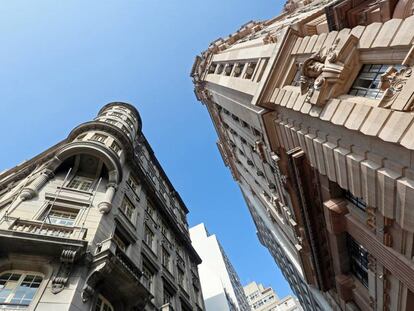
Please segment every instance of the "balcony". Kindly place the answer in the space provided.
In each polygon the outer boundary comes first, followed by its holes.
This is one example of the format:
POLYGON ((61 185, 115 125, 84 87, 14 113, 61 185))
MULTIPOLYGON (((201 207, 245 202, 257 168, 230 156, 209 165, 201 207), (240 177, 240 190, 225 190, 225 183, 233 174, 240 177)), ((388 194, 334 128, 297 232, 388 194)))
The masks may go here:
POLYGON ((53 256, 60 256, 63 249, 71 248, 72 249, 85 249, 88 241, 85 241, 87 230, 86 228, 74 227, 42 223, 41 221, 25 220, 9 217, 0 224, 0 249, 9 252, 13 252, 53 256))
POLYGON ((8 303, 1 303, 0 306, 0 310, 9 311, 18 311, 27 310, 29 306, 29 305, 16 304, 8 303))
POLYGON ((33 234, 46 236, 66 238, 67 239, 79 239, 84 240, 86 235, 87 229, 78 227, 72 227, 52 224, 48 224, 37 221, 32 221, 16 219, 12 224, 9 229, 9 230, 13 231, 33 234))
POLYGON ((101 242, 98 246, 91 262, 91 269, 82 294, 84 300, 89 299, 90 294, 88 288, 94 288, 99 282, 101 291, 111 296, 118 297, 126 304, 126 310, 136 306, 138 310, 143 309, 148 301, 153 297, 141 282, 142 272, 135 263, 128 256, 123 250, 119 248, 113 239, 108 239, 101 242))

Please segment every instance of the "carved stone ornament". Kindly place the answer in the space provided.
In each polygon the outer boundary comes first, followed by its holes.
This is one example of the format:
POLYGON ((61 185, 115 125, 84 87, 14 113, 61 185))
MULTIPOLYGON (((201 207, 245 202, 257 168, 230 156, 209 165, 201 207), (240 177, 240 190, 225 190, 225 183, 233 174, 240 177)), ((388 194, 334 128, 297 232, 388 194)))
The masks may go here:
POLYGON ((323 48, 305 60, 301 65, 301 71, 300 86, 302 95, 307 94, 306 101, 314 105, 320 106, 324 106, 328 99, 338 96, 343 93, 346 88, 346 83, 349 83, 348 75, 356 69, 355 65, 358 59, 357 54, 357 44, 358 40, 354 35, 349 35, 342 39, 337 39, 329 49, 323 48))
POLYGON ((63 250, 60 259, 61 263, 57 274, 52 281, 52 286, 51 291, 54 295, 62 291, 66 285, 72 270, 73 264, 74 264, 77 253, 77 251, 73 250, 63 250))
POLYGON ((269 34, 268 32, 264 38, 263 37, 263 42, 265 45, 268 44, 276 43, 277 41, 276 37, 269 32, 269 34))
POLYGON ((115 258, 112 258, 112 259, 102 263, 93 269, 86 279, 85 283, 82 289, 81 296, 83 302, 87 302, 91 296, 92 297, 95 293, 95 289, 100 280, 105 276, 103 275, 109 274, 113 267, 113 263, 115 260, 115 258))
MULTIPOLYGON (((381 75, 381 79, 379 88, 384 92, 380 102, 380 107, 387 108, 391 108, 395 100, 412 74, 412 68, 405 66, 399 70, 393 66, 389 66, 385 73, 381 75)), ((404 110, 408 111, 412 111, 414 107, 411 105, 404 110)))

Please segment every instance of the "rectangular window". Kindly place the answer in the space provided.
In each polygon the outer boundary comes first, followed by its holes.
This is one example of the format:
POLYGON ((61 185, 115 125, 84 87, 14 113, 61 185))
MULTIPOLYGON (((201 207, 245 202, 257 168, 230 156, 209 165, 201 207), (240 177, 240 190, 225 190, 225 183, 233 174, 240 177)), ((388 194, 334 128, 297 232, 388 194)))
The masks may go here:
POLYGON ((73 226, 77 217, 78 213, 78 211, 72 210, 66 210, 55 207, 53 207, 51 211, 50 211, 48 215, 45 215, 45 222, 47 223, 59 225, 69 226, 73 226))
POLYGON ((218 67, 216 74, 220 74, 218 75, 222 74, 223 70, 224 72, 224 66, 226 65, 223 64, 219 64, 218 67))
POLYGON ((361 210, 366 211, 367 204, 365 202, 362 198, 357 197, 353 195, 350 191, 346 190, 344 193, 345 198, 352 203, 361 210))
POLYGON ((29 306, 35 295, 43 279, 42 276, 34 274, 29 274, 13 272, 7 272, 0 275, 0 309, 4 309, 8 310, 8 305, 12 305, 12 310, 23 309, 21 308, 29 306))
POLYGON ((167 239, 168 237, 168 230, 166 225, 163 220, 162 222, 161 220, 161 232, 167 239))
POLYGON ((142 271, 142 282, 146 289, 152 293, 153 293, 153 288, 154 272, 150 269, 146 266, 148 265, 143 264, 142 271))
POLYGON ((256 68, 257 64, 256 62, 253 62, 248 64, 244 78, 247 79, 252 79, 254 73, 256 68))
POLYGON ((115 116, 121 119, 123 119, 123 114, 122 113, 113 111, 113 112, 110 113, 110 115, 115 116))
POLYGON ((400 69, 402 65, 378 64, 365 64, 362 68, 352 86, 348 94, 376 99, 381 97, 383 93, 379 88, 381 76, 390 66, 394 66, 395 68, 400 69))
POLYGON ((348 233, 347 235, 346 242, 349 256, 350 260, 350 267, 353 274, 358 280, 360 280, 363 285, 368 288, 368 253, 366 249, 361 245, 356 242, 348 233))
POLYGON ((89 191, 93 183, 93 181, 92 179, 81 176, 75 176, 69 183, 67 186, 68 188, 80 190, 85 191, 89 191))
POLYGON ((113 236, 113 240, 118 247, 120 249, 125 252, 127 249, 130 243, 116 230, 113 236))
POLYGON ((243 70, 245 66, 245 63, 239 63, 235 66, 234 73, 234 77, 240 77, 243 70))
POLYGON ((147 201, 146 211, 151 218, 154 218, 154 208, 151 202, 149 201, 147 201))
POLYGON ((162 248, 162 265, 166 268, 168 269, 166 270, 170 270, 170 255, 168 251, 164 248, 162 248))
POLYGON ((130 200, 126 197, 124 197, 120 207, 121 211, 127 216, 129 220, 134 221, 135 209, 135 207, 130 200))
POLYGON ((105 119, 105 122, 109 123, 113 125, 117 125, 118 123, 118 122, 112 119, 105 119))
POLYGON ((213 63, 212 63, 209 68, 208 73, 210 74, 214 74, 216 70, 217 66, 217 64, 213 63))
POLYGON ((164 304, 168 304, 173 305, 173 302, 174 296, 166 287, 165 285, 163 288, 163 302, 164 304))
POLYGON ((147 245, 152 249, 153 245, 154 238, 154 234, 149 228, 146 224, 145 226, 144 231, 144 240, 147 245))
POLYGON ((139 187, 139 183, 133 176, 129 176, 128 181, 127 179, 127 183, 136 194, 138 194, 139 187))
POLYGON ((109 137, 101 134, 94 134, 91 139, 92 140, 104 143, 105 141, 105 140, 109 137))
POLYGON ((110 147, 115 153, 118 153, 121 149, 121 148, 118 143, 117 143, 114 141, 113 141, 110 147))
POLYGON ((226 76, 230 76, 232 72, 234 65, 235 64, 227 64, 225 68, 225 74, 226 76))

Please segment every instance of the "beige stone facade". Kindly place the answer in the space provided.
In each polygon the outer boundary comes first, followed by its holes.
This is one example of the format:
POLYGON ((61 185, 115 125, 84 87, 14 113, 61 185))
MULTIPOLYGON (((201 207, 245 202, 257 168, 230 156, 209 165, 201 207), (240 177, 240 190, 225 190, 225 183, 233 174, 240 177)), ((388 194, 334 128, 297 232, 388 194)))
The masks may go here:
POLYGON ((188 210, 161 167, 141 130, 141 118, 133 106, 123 103, 112 103, 103 107, 96 118, 75 128, 66 139, 32 159, 0 174, 0 310, 72 311, 79 310, 91 311, 154 310, 204 310, 204 306, 197 267, 201 260, 191 245, 186 217, 188 210))
POLYGON ((240 186, 257 227, 260 241, 268 248, 285 275, 305 310, 414 310, 414 266, 413 262, 414 226, 414 77, 411 70, 414 65, 414 21, 412 1, 347 1, 288 1, 281 15, 263 22, 249 22, 228 38, 215 40, 196 60, 192 72, 197 98, 206 105, 219 136, 218 146, 225 162, 240 186))

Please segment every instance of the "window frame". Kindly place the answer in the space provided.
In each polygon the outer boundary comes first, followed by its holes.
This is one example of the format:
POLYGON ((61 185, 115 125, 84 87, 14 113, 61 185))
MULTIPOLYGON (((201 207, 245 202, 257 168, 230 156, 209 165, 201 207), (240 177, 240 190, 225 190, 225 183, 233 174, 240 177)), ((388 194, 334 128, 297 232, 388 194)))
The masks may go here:
POLYGON ((74 190, 88 192, 92 192, 92 190, 95 180, 94 178, 91 178, 75 174, 70 180, 66 182, 65 188, 68 188, 74 190), (79 184, 77 187, 73 187, 72 183, 74 183, 76 179, 80 179, 79 184), (89 182, 90 182, 90 184, 88 188, 83 189, 83 188, 82 184, 89 182))
POLYGON ((379 88, 381 80, 381 77, 391 65, 398 70, 402 69, 402 65, 393 63, 384 63, 380 64, 374 63, 363 63, 349 90, 346 94, 353 96, 367 98, 375 100, 380 100, 385 92, 379 88), (364 81, 369 84, 366 86, 361 85, 364 81), (369 78, 369 74, 373 76, 373 79, 369 78), (375 96, 371 96, 371 94, 375 93, 375 96), (373 68, 377 66, 379 68, 373 68), (365 94, 361 93, 365 92, 365 94))
POLYGON ((161 250, 161 262, 162 266, 166 268, 169 272, 171 272, 171 268, 172 258, 170 252, 163 246, 161 250), (167 257, 168 261, 166 264, 165 260, 167 257))
MULTIPOLYGON (((0 306, 24 306, 24 309, 27 309, 33 302, 38 300, 39 296, 38 297, 39 293, 43 292, 46 277, 45 274, 37 271, 19 270, 8 270, 0 272, 0 279, 4 275, 10 273, 11 275, 15 274, 20 276, 19 277, 14 287, 7 297, 4 302, 0 302, 0 306), (16 293, 21 285, 25 280, 27 276, 34 276, 34 278, 31 282, 31 286, 36 277, 42 277, 36 288, 36 290, 32 296, 28 304, 16 303, 12 303, 11 301, 15 296, 16 293)), ((0 288, 0 294, 3 289, 4 288, 0 288)))
POLYGON ((99 143, 105 144, 105 142, 108 138, 108 136, 103 134, 98 133, 94 133, 90 139, 92 141, 101 142, 99 143))
POLYGON ((109 307, 109 311, 115 311, 115 309, 111 302, 105 297, 101 294, 98 294, 94 304, 93 307, 92 311, 104 311, 104 307, 107 306, 109 307), (102 301, 103 304, 101 306, 100 305, 98 310, 97 307, 98 307, 97 305, 99 301, 102 301))
POLYGON ((143 259, 142 268, 142 274, 141 281, 145 288, 152 294, 154 294, 155 288, 154 283, 156 272, 152 269, 151 269, 149 264, 144 260, 143 259), (149 283, 149 289, 144 279, 144 277, 149 283), (150 273, 148 273, 148 277, 146 277, 147 274, 145 273, 146 271, 150 273))
POLYGON ((152 251, 154 248, 154 243, 155 235, 153 231, 151 230, 147 224, 144 224, 144 242, 152 251), (151 236, 151 242, 150 244, 148 240, 147 242, 147 236, 151 236), (147 233, 151 233, 148 235, 147 234, 147 233))
POLYGON ((119 209, 127 218, 132 224, 135 224, 137 212, 137 208, 127 196, 125 195, 119 207, 119 209), (124 210, 124 206, 125 202, 129 205, 133 207, 131 215, 130 216, 128 212, 127 213, 128 209, 124 210))
POLYGON ((367 288, 369 288, 368 265, 368 258, 369 254, 367 250, 354 239, 350 234, 346 234, 346 246, 348 254, 350 270, 353 276, 363 285, 367 288))
POLYGON ((69 227, 75 227, 77 223, 80 212, 80 209, 76 208, 68 208, 57 205, 55 205, 50 208, 50 207, 49 203, 46 207, 45 211, 41 215, 39 220, 45 221, 45 223, 53 225, 69 227), (64 214, 71 214, 76 216, 73 218, 62 218, 54 217, 57 219, 71 219, 73 220, 71 224, 67 224, 56 222, 51 222, 51 219, 50 214, 54 212, 64 214))

